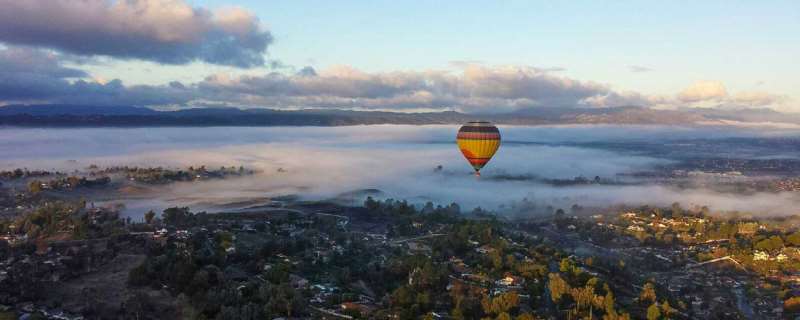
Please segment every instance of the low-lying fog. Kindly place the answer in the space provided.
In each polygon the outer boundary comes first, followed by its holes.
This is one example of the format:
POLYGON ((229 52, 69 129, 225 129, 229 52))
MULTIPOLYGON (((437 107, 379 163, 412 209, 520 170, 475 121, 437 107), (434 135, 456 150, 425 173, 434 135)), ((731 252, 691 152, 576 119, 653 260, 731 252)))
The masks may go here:
MULTIPOLYGON (((293 127, 117 128, 39 129, 0 128, 0 168, 61 169, 85 168, 92 163, 102 166, 126 165, 182 167, 204 165, 212 167, 238 165, 262 171, 257 175, 239 179, 175 184, 158 193, 158 197, 147 202, 151 206, 174 204, 195 205, 290 194, 297 194, 310 199, 328 198, 357 189, 379 189, 388 197, 416 202, 432 201, 445 204, 456 200, 464 209, 479 206, 491 209, 525 198, 538 203, 567 208, 574 204, 585 206, 602 206, 618 204, 667 205, 676 201, 686 205, 708 205, 716 210, 736 210, 767 214, 800 214, 800 197, 792 193, 743 195, 723 194, 708 190, 682 190, 656 185, 616 186, 589 185, 569 187, 556 187, 525 180, 511 181, 491 178, 500 174, 569 179, 579 176, 615 179, 618 174, 649 169, 675 160, 636 150, 602 149, 603 143, 669 141, 692 139, 718 139, 742 137, 799 137, 800 131, 794 129, 722 127, 612 126, 574 126, 500 127, 504 142, 495 157, 483 171, 483 178, 476 179, 454 143, 457 126, 415 126, 381 125, 346 127, 293 127), (445 169, 438 172, 434 170, 439 164, 445 169)), ((772 155, 758 150, 759 156, 795 157, 799 155, 784 148, 772 155)))

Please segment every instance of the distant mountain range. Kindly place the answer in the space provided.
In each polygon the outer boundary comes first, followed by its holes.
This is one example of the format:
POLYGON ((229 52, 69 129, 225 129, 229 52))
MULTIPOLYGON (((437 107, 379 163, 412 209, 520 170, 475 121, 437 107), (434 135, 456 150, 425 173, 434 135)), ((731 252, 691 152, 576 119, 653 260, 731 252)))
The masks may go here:
POLYGON ((800 124, 800 114, 787 114, 768 109, 727 110, 721 109, 698 109, 658 110, 640 107, 595 108, 531 108, 503 114, 468 114, 450 111, 421 113, 331 110, 297 110, 291 111, 267 109, 209 108, 194 108, 175 111, 159 111, 143 107, 119 106, 37 105, 9 105, 0 107, 0 125, 36 127, 45 126, 71 127, 94 126, 290 126, 337 126, 379 124, 455 124, 478 119, 491 121, 500 124, 526 125, 565 124, 675 124, 682 125, 703 124, 726 121, 751 122, 772 122, 800 124))

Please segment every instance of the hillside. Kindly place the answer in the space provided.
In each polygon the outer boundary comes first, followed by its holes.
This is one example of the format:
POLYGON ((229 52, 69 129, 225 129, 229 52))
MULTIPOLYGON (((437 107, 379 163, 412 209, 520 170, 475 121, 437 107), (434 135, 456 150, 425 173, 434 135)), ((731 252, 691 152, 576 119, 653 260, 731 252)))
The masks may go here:
POLYGON ((569 124, 645 124, 686 125, 718 120, 726 120, 762 122, 800 122, 800 116, 785 114, 770 110, 754 110, 745 112, 732 110, 708 109, 659 110, 637 107, 597 108, 534 108, 499 114, 468 114, 450 111, 422 113, 410 113, 367 111, 325 110, 313 109, 288 111, 267 109, 209 108, 194 108, 175 111, 158 111, 146 108, 126 106, 21 105, 0 106, 0 125, 33 127, 44 126, 70 127, 95 126, 304 126, 337 126, 383 124, 457 124, 476 119, 492 121, 499 124, 524 125, 569 124))

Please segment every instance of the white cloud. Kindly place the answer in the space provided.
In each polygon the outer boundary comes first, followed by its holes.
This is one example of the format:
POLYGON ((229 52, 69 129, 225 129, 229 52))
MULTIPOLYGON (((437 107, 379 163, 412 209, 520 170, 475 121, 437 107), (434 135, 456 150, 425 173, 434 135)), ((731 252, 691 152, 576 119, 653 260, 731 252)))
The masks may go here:
POLYGON ((74 56, 26 47, 0 48, 0 101, 19 103, 53 103, 166 107, 189 106, 225 106, 285 109, 310 108, 334 108, 370 110, 419 111, 453 110, 480 113, 497 113, 537 107, 614 107, 627 106, 650 107, 666 109, 684 107, 734 107, 738 108, 767 107, 786 104, 788 98, 761 91, 730 94, 720 81, 703 81, 695 83, 675 96, 648 95, 639 92, 616 90, 605 84, 573 79, 531 66, 496 66, 468 65, 456 70, 435 70, 380 72, 366 72, 351 66, 341 65, 319 70, 307 66, 296 72, 272 72, 261 75, 214 74, 197 83, 182 83, 174 81, 166 85, 146 85, 126 86, 120 80, 96 77, 76 67, 65 66, 65 62, 74 62, 74 56))
POLYGON ((678 94, 678 99, 684 102, 696 102, 714 100, 720 100, 727 97, 728 93, 723 83, 719 81, 697 81, 678 94))
POLYGON ((243 9, 232 7, 214 11, 199 7, 193 7, 184 0, 80 0, 0 0, 0 41, 11 44, 47 47, 75 54, 91 56, 98 55, 124 59, 140 59, 169 64, 184 64, 195 61, 242 67, 260 66, 264 64, 264 55, 272 40, 271 34, 263 29, 257 16, 243 9))
POLYGON ((654 70, 648 67, 636 65, 632 65, 628 67, 631 72, 637 73, 641 73, 653 71, 654 70))
POLYGON ((732 100, 735 104, 750 107, 767 106, 772 105, 786 101, 786 97, 765 92, 761 91, 748 91, 738 93, 733 96, 732 100))

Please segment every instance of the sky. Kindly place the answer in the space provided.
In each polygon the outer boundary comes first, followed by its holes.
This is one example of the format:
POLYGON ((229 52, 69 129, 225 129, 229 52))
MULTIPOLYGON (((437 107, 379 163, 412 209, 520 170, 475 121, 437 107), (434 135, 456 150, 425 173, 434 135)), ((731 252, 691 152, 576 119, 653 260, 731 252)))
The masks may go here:
POLYGON ((783 111, 800 112, 797 100, 800 96, 800 64, 795 62, 800 53, 800 3, 793 1, 570 1, 334 1, 176 0, 32 0, 26 1, 0 0, 0 68, 0 100, 0 104, 22 103, 125 104, 158 107, 231 106, 283 108, 341 108, 409 111, 419 110, 504 111, 535 107, 608 107, 633 105, 656 108, 704 107, 735 108, 769 107, 783 111))

